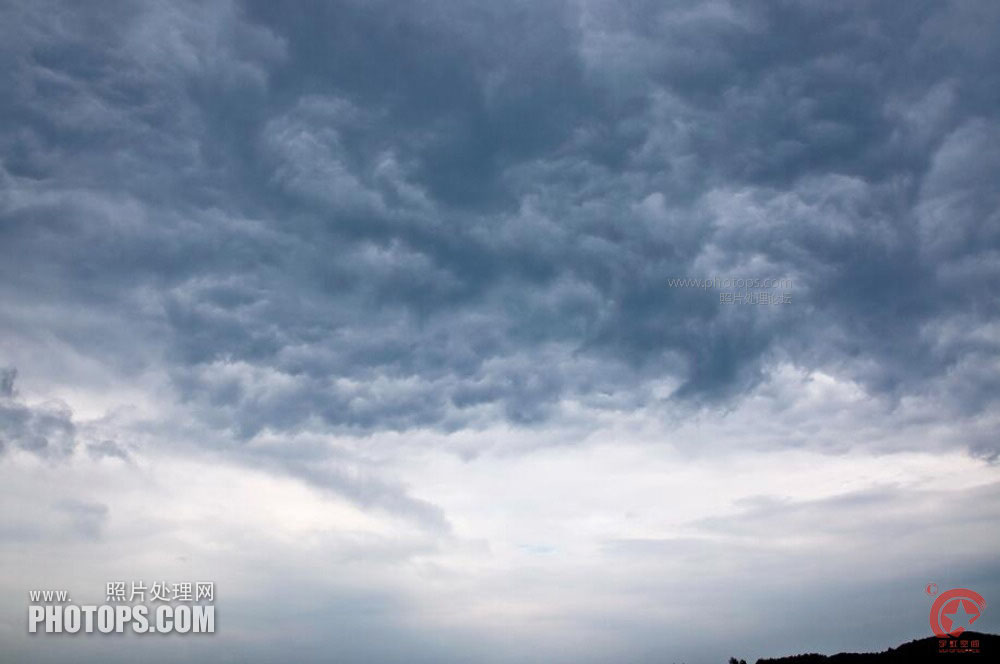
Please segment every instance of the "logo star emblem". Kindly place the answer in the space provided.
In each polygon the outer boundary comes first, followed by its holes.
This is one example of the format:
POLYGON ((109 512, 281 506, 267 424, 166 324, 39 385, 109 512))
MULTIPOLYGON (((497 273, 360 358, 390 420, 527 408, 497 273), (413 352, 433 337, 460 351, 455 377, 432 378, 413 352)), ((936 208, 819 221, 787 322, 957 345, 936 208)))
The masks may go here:
POLYGON ((968 629, 975 618, 978 617, 978 613, 971 614, 966 612, 965 607, 965 602, 959 598, 957 607, 953 613, 944 613, 952 622, 951 633, 959 628, 968 629))

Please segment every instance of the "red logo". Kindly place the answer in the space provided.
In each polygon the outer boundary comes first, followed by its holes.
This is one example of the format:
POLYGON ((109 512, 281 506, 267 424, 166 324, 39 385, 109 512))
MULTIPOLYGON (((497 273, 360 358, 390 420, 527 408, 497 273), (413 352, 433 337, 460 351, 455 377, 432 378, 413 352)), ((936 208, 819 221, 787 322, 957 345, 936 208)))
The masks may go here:
POLYGON ((987 606, 983 597, 974 591, 964 588, 956 588, 944 592, 936 598, 931 607, 929 619, 931 629, 938 638, 956 637, 971 626, 980 616, 987 606))

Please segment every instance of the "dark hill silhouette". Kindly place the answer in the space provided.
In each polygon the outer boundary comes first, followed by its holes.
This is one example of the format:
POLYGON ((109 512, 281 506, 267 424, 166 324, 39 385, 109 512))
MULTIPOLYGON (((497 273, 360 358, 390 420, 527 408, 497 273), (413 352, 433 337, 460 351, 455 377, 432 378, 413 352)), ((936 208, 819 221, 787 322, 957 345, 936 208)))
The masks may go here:
POLYGON ((963 652, 939 652, 941 638, 931 637, 912 641, 879 653, 839 653, 834 655, 804 654, 775 658, 762 658, 757 660, 757 664, 891 664, 906 662, 918 664, 929 663, 936 663, 1000 661, 1000 635, 966 631, 957 638, 944 640, 949 643, 954 641, 957 648, 964 641, 979 640, 979 653, 963 652))

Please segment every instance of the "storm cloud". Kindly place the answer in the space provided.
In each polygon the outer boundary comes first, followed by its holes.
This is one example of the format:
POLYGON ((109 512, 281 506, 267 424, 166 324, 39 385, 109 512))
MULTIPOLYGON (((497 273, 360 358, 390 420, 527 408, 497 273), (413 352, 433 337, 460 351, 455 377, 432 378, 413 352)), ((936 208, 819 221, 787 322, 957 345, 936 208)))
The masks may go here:
MULTIPOLYGON (((608 588, 587 576, 620 558, 668 548, 671 571, 640 565, 644 579, 687 570, 685 547, 712 546, 711 576, 752 591, 725 572, 733 559, 759 561, 772 581, 782 563, 817 553, 807 545, 787 560, 763 541, 824 542, 862 560, 888 531, 936 519, 929 466, 975 475, 966 492, 941 498, 977 533, 996 523, 996 459, 1000 449, 1000 82, 999 7, 991 1, 828 4, 819 2, 383 1, 0 3, 0 361, 0 467, 5 474, 72 474, 62 510, 93 545, 143 530, 117 513, 117 501, 143 500, 138 487, 116 497, 83 481, 196 463, 264 477, 258 491, 334 502, 391 524, 329 546, 384 553, 395 562, 366 569, 377 607, 378 629, 413 642, 409 656, 442 662, 442 652, 415 634, 437 629, 455 641, 454 659, 517 660, 522 651, 475 650, 481 625, 447 621, 460 590, 497 593, 497 605, 462 617, 505 615, 516 633, 555 652, 582 629, 613 654, 703 656, 655 638, 656 623, 634 623, 650 649, 616 651, 587 614, 608 588), (835 466, 829 490, 782 484, 746 488, 682 523, 648 517, 634 533, 581 497, 595 512, 580 525, 601 560, 539 567, 595 593, 561 614, 555 594, 521 595, 534 579, 508 551, 560 551, 526 522, 548 518, 524 507, 517 488, 536 486, 532 461, 555 454, 557 472, 591 476, 572 459, 618 443, 624 483, 668 457, 693 468, 717 458, 713 487, 732 458, 809 459, 835 466), (781 305, 726 301, 736 288, 678 286, 678 280, 778 280, 781 305), (511 476, 492 506, 474 491, 479 463, 511 476), (440 624, 406 623, 409 607, 434 605, 440 624), (879 532, 844 533, 868 510, 879 532), (530 615, 558 616, 550 630, 526 626, 530 615), (399 559, 419 571, 420 583, 398 577, 399 559), (860 485, 848 460, 869 473, 860 485), (471 550, 495 563, 478 569, 471 550)), ((983 534, 955 554, 972 576, 996 579, 980 550, 998 543, 983 534)), ((625 622, 648 600, 626 601, 632 578, 616 589, 615 619, 625 622)), ((349 650, 358 661, 394 661, 404 655, 361 645, 349 650)), ((608 504, 654 507, 656 488, 638 500, 615 493, 608 504)), ((263 550, 309 558, 279 537, 263 550)), ((555 507, 587 484, 570 482, 563 497, 537 496, 555 507)), ((170 544, 198 548, 201 535, 176 535, 170 544)), ((184 527, 203 534, 206 523, 193 517, 184 527)))

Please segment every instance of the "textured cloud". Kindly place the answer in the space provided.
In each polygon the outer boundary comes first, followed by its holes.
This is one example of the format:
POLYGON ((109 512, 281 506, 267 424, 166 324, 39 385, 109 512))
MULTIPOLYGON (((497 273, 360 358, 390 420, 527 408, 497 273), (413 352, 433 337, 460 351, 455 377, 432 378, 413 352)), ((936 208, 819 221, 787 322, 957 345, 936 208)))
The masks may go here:
MULTIPOLYGON (((554 1, 300 2, 289 6, 248 0, 213 3, 1 3, 0 21, 0 364, 0 474, 28 477, 14 499, 55 473, 75 487, 37 513, 93 546, 142 531, 119 521, 121 502, 146 500, 141 489, 102 496, 80 478, 155 477, 155 467, 187 463, 231 469, 225 481, 260 473, 302 506, 327 500, 387 521, 377 536, 327 538, 336 524, 286 533, 263 549, 309 566, 311 557, 286 541, 301 536, 387 563, 366 568, 374 586, 349 595, 381 616, 378 634, 405 634, 417 660, 441 661, 441 652, 406 622, 414 605, 454 617, 456 650, 503 662, 537 651, 475 649, 489 616, 556 653, 601 611, 532 626, 528 616, 559 616, 557 592, 529 597, 536 576, 519 571, 523 561, 561 560, 538 569, 577 585, 586 608, 614 599, 616 621, 668 600, 666 594, 635 601, 587 582, 622 557, 668 548, 670 564, 619 581, 628 589, 664 575, 695 574, 684 561, 709 546, 716 581, 696 588, 716 598, 739 556, 763 564, 772 583, 781 564, 802 564, 820 541, 863 559, 882 542, 875 532, 846 533, 866 509, 884 531, 902 532, 938 518, 935 500, 970 515, 962 527, 985 528, 1000 440, 1000 193, 994 181, 1000 153, 1000 49, 993 33, 1000 11, 992 1, 913 3, 554 1), (543 522, 572 539, 538 504, 564 498, 539 492, 534 510, 517 491, 535 485, 530 461, 551 454, 587 455, 612 442, 630 450, 621 482, 642 484, 642 470, 669 457, 685 468, 716 459, 713 487, 741 455, 778 462, 788 453, 835 465, 844 490, 818 495, 779 483, 773 492, 749 485, 682 523, 653 517, 629 533, 613 524, 658 500, 653 489, 609 517, 596 505, 560 513, 588 533, 576 551, 604 551, 590 567, 558 557, 559 544, 538 536, 543 522), (922 470, 897 486, 877 458, 906 459, 940 458, 956 483, 964 470, 984 474, 966 494, 933 493, 922 470), (674 279, 782 279, 761 292, 790 299, 775 306, 722 301, 729 287, 680 287, 674 279), (496 606, 461 604, 459 591, 497 594, 496 606), (792 551, 783 557, 761 545, 770 532, 792 551), (414 582, 393 565, 448 583, 414 582), (511 479, 494 487, 481 466, 511 479), (443 598, 470 609, 465 624, 443 598), (493 486, 490 502, 474 486, 493 486)), ((162 514, 174 547, 213 538, 205 521, 162 514)), ((566 463, 566 495, 582 497, 602 480, 582 464, 566 463)), ((993 543, 973 538, 960 556, 970 575, 994 571, 976 552, 993 543)), ((670 651, 654 619, 634 636, 654 644, 639 659, 670 651)), ((224 511, 214 515, 235 533, 265 531, 224 511)), ((403 656, 358 646, 350 656, 370 662, 403 656)), ((616 652, 611 636, 588 642, 595 652, 616 652)), ((28 528, 40 542, 63 531, 28 528)), ((266 564, 256 559, 241 566, 250 577, 266 564)))
MULTIPOLYGON (((517 422, 555 416, 560 400, 584 392, 626 391, 666 375, 678 381, 678 398, 732 398, 767 374, 777 352, 807 366, 831 367, 901 394, 917 392, 962 360, 965 345, 941 347, 932 334, 900 334, 958 321, 978 302, 975 327, 995 325, 996 307, 987 290, 993 271, 995 197, 987 163, 998 125, 970 100, 989 94, 988 42, 975 49, 941 37, 941 22, 972 23, 976 14, 936 9, 830 8, 786 4, 634 6, 595 2, 491 9, 436 3, 421 8, 347 3, 276 10, 268 5, 136 9, 134 17, 60 8, 60 29, 26 9, 15 19, 27 27, 8 43, 11 118, 4 169, 9 288, 49 280, 53 307, 100 301, 97 316, 128 315, 136 328, 110 354, 150 336, 169 358, 182 397, 228 407, 245 436, 267 427, 301 427, 310 419, 363 431, 428 425, 449 428, 475 422, 483 404, 517 422), (794 307, 721 307, 714 293, 669 289, 667 278, 784 276, 795 283, 794 307), (924 67, 946 55, 964 60, 967 68, 924 67)), ((984 408, 996 387, 984 383, 967 405, 984 408)), ((95 342, 78 327, 62 332, 73 346, 95 342)))
POLYGON ((50 401, 35 405, 27 405, 22 402, 14 388, 14 383, 17 373, 13 368, 0 369, 0 454, 9 447, 27 451, 42 457, 57 458, 71 453, 75 444, 75 429, 72 419, 72 412, 64 403, 57 401, 50 401))

